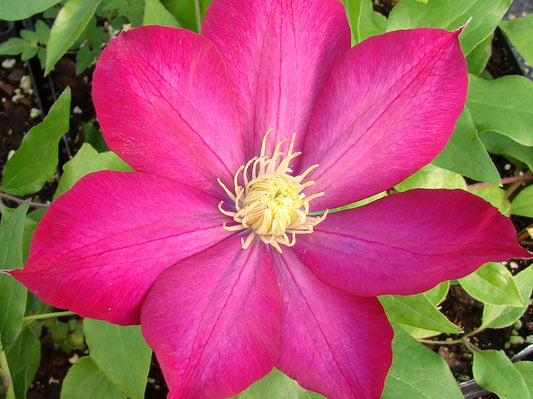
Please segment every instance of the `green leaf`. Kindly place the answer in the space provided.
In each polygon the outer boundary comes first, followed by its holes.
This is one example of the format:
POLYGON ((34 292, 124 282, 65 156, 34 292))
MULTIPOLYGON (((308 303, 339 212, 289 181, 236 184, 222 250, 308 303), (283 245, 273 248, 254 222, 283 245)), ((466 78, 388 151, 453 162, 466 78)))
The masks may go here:
POLYGON ((82 177, 90 173, 103 170, 129 171, 133 170, 113 152, 108 152, 98 153, 91 145, 84 143, 76 155, 68 162, 63 167, 64 171, 55 194, 54 199, 68 190, 82 177))
MULTIPOLYGON (((123 0, 123 3, 125 3, 124 11, 124 15, 130 23, 134 26, 141 26, 144 14, 144 6, 145 0, 123 0)), ((115 19, 115 23, 114 28, 121 30, 123 22, 116 23, 121 20, 115 19)), ((178 3, 183 1, 179 0, 178 3)), ((177 1, 173 0, 175 2, 177 1)))
POLYGON ((530 394, 530 398, 533 398, 533 361, 520 361, 522 362, 513 363, 515 367, 521 375, 527 387, 530 394))
POLYGON ((174 27, 179 28, 181 26, 175 17, 161 4, 159 0, 146 0, 143 21, 143 25, 158 25, 174 27))
POLYGON ((373 6, 371 0, 345 0, 345 5, 347 17, 351 28, 352 36, 352 45, 356 44, 364 40, 369 37, 380 34, 385 32, 387 20, 383 15, 373 11, 373 6))
MULTIPOLYGON (((449 289, 450 283, 449 281, 444 281, 433 288, 429 290, 424 293, 427 299, 435 306, 439 305, 445 298, 447 294, 449 289)), ((437 331, 420 328, 401 323, 395 323, 402 327, 402 329, 408 332, 412 337, 419 338, 424 338, 439 335, 441 331, 437 331)))
POLYGON ((473 74, 477 76, 481 74, 484 70, 492 53, 492 46, 493 34, 490 34, 486 39, 479 44, 470 52, 466 58, 468 67, 468 72, 473 74))
POLYGON ((63 382, 61 392, 61 399, 93 399, 97 398, 116 399, 126 399, 126 397, 106 376, 98 367, 90 355, 78 360, 69 370, 63 382))
POLYGON ((55 19, 59 11, 59 8, 57 7, 52 7, 47 9, 43 12, 42 17, 45 19, 55 19))
POLYGON ((511 212, 511 204, 507 197, 505 191, 499 187, 491 186, 483 187, 470 190, 471 193, 484 199, 499 210, 504 216, 509 216, 511 212))
POLYGON ((459 327, 450 322, 437 308, 428 298, 425 293, 406 296, 396 295, 389 295, 378 297, 386 312, 387 316, 391 322, 396 322, 428 330, 450 333, 458 333, 462 331, 459 327))
POLYGON ((81 126, 84 138, 84 142, 89 144, 99 152, 105 152, 110 151, 101 133, 101 131, 90 123, 83 123, 81 126))
POLYGON ((396 190, 401 192, 416 188, 432 188, 461 189, 466 190, 467 187, 463 177, 456 173, 443 169, 431 164, 424 167, 394 187, 396 190))
POLYGON ((50 33, 50 29, 48 25, 43 21, 39 19, 36 23, 35 27, 35 31, 37 36, 37 41, 42 44, 46 44, 50 33))
POLYGON ((4 273, 0 273, 0 343, 2 348, 6 349, 17 336, 21 330, 22 324, 22 317, 24 316, 26 308, 27 292, 25 287, 11 276, 4 273))
MULTIPOLYGON (((40 208, 36 210, 29 213, 25 218, 23 230, 22 241, 22 258, 24 264, 29 254, 29 246, 34 232, 40 220, 44 214, 47 208, 40 208)), ((0 206, 1 212, 3 217, 9 217, 15 213, 18 210, 5 207, 2 203, 0 206)))
POLYGON ((442 333, 439 331, 431 330, 420 328, 397 322, 398 323, 394 323, 404 330, 410 335, 414 338, 419 339, 423 339, 440 335, 442 333))
POLYGON ((120 326, 111 324, 107 322, 89 319, 84 319, 84 329, 86 340, 90 350, 91 357, 108 379, 114 383, 127 397, 134 399, 143 399, 144 395, 151 358, 151 350, 144 340, 141 334, 140 326, 120 326))
POLYGON ((414 0, 403 0, 394 7, 390 14, 387 27, 387 31, 424 27, 442 28, 452 31, 461 27, 471 18, 468 24, 461 33, 460 40, 463 51, 467 55, 493 32, 513 0, 430 0, 427 4, 414 0))
POLYGON ((19 0, 15 1, 11 0, 0 0, 0 19, 13 21, 25 19, 30 17, 47 9, 60 2, 62 0, 19 0))
POLYGON ((41 356, 41 344, 39 339, 28 327, 24 327, 16 340, 6 350, 6 357, 8 361, 10 372, 14 387, 16 398, 26 398, 26 392, 29 388, 39 368, 41 356))
POLYGON ((502 263, 490 262, 481 266, 479 269, 467 276, 458 280, 460 284, 470 296, 482 302, 497 305, 505 305, 522 307, 524 303, 519 290, 512 275, 509 271, 502 263))
POLYGON ((23 254, 22 249, 24 226, 26 215, 29 205, 29 201, 24 201, 12 214, 8 214, 7 208, 1 205, 1 210, 2 216, 0 232, 0 270, 11 270, 23 267, 23 254))
POLYGON ((528 186, 520 191, 517 195, 512 202, 511 207, 511 213, 518 215, 529 217, 533 217, 533 186, 528 186))
POLYGON ((533 124, 533 82, 522 76, 506 76, 493 80, 486 80, 470 75, 468 95, 466 104, 472 116, 475 125, 479 132, 494 131, 506 135, 518 143, 529 146, 533 146, 533 136, 530 131, 533 124))
POLYGON ((195 8, 194 0, 186 0, 177 2, 170 0, 171 1, 161 0, 161 1, 172 13, 176 18, 182 27, 191 30, 195 32, 200 32, 200 27, 197 21, 197 8, 195 8), (169 4, 174 2, 174 5, 169 4))
MULTIPOLYGON (((22 245, 21 249, 22 251, 22 261, 19 267, 22 267, 22 265, 26 260, 29 254, 29 248, 33 234, 40 220, 44 214, 47 208, 41 208, 31 212, 26 216, 23 224, 22 245)), ((0 204, 1 213, 3 218, 10 217, 17 212, 17 209, 8 208, 0 204)), ((2 248, 2 242, 1 231, 0 234, 0 248, 2 248)), ((18 246, 16 246, 16 252, 20 251, 19 250, 18 246)), ((7 266, 4 270, 8 270, 7 266)), ((18 264, 18 261, 13 262, 18 264)), ((0 254, 2 250, 0 250, 0 254)), ((1 266, 0 270, 2 270, 1 266)))
POLYGON ((533 170, 533 147, 520 144, 505 135, 488 131, 481 134, 480 138, 486 148, 491 153, 503 155, 514 160, 517 160, 526 164, 530 170, 533 170))
POLYGON ((49 113, 41 123, 33 127, 25 136, 20 148, 7 162, 4 169, 2 184, 2 190, 15 195, 25 195, 39 191, 50 177, 54 174, 58 161, 58 143, 61 137, 69 130, 69 115, 71 92, 68 87, 52 106, 49 113))
POLYGON ((162 5, 169 11, 184 28, 197 32, 201 31, 198 23, 198 19, 202 20, 205 14, 205 12, 211 1, 212 0, 183 0, 179 1, 171 0, 161 0, 162 5))
POLYGON ((275 368, 270 373, 250 386, 250 387, 233 398, 238 399, 268 399, 272 398, 281 399, 313 399, 325 398, 321 395, 304 389, 294 380, 290 378, 275 368))
POLYGON ((442 302, 445 298, 447 294, 449 289, 450 283, 449 281, 444 281, 439 284, 431 289, 425 292, 426 297, 432 304, 436 306, 442 302))
POLYGON ((45 69, 45 76, 49 73, 55 64, 65 53, 76 40, 84 30, 87 25, 94 14, 101 0, 68 0, 57 16, 52 27, 48 41, 45 69))
POLYGON ((531 65, 533 65, 533 47, 531 43, 531 37, 533 37, 533 14, 531 14, 526 16, 520 17, 513 20, 500 21, 499 25, 523 58, 531 65))
POLYGON ((33 235, 37 227, 39 222, 44 214, 48 208, 39 208, 29 213, 26 217, 24 225, 24 229, 22 247, 23 263, 25 263, 29 255, 29 249, 33 235))
POLYGON ((392 343, 393 355, 393 360, 391 368, 386 379, 382 399, 435 399, 437 392, 439 398, 454 399, 463 399, 463 396, 454 378, 444 360, 438 355, 421 344, 400 328, 393 324, 395 335, 392 343))
POLYGON ((480 351, 474 352, 473 363, 473 372, 474 378, 479 385, 488 390, 497 394, 500 399, 506 399, 529 398, 529 392, 520 373, 514 366, 509 358, 499 351, 491 350, 480 351))
POLYGON ((103 26, 97 25, 97 19, 95 15, 89 22, 87 27, 83 33, 83 37, 86 38, 91 47, 94 52, 100 51, 103 46, 104 42, 109 40, 109 35, 107 31, 103 26))
POLYGON ((438 155, 432 163, 437 166, 468 177, 475 180, 487 182, 497 186, 501 184, 501 180, 498 171, 480 140, 469 112, 466 108, 458 119, 454 132, 443 151, 438 155))
POLYGON ((485 304, 483 311, 482 322, 482 327, 491 328, 503 328, 513 324, 519 319, 526 310, 529 304, 529 300, 533 286, 533 266, 529 266, 516 275, 514 278, 524 302, 524 306, 520 307, 485 304))
POLYGON ((41 68, 44 68, 45 61, 46 55, 46 50, 42 48, 41 47, 38 51, 37 56, 39 60, 41 68))
POLYGON ((36 47, 31 46, 33 47, 28 47, 27 49, 23 51, 21 55, 21 59, 22 61, 26 61, 32 58, 38 53, 39 49, 36 47))
POLYGON ((10 39, 1 45, 0 46, 0 55, 16 55, 21 54, 35 48, 35 47, 26 41, 20 38, 15 37, 10 39))
POLYGON ((76 56, 76 75, 81 74, 86 68, 90 66, 95 59, 95 55, 88 46, 84 45, 77 51, 76 56))
POLYGON ((21 38, 34 45, 37 45, 38 40, 38 36, 36 32, 34 31, 23 29, 25 30, 21 30, 20 33, 21 38))

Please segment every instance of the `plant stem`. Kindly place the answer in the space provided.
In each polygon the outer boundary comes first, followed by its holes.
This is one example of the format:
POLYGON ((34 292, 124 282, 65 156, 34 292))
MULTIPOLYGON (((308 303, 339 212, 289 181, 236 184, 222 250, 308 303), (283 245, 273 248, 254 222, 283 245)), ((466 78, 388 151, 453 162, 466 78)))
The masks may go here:
POLYGON ((477 328, 464 335, 464 337, 462 338, 466 339, 484 330, 486 328, 481 326, 477 328))
POLYGON ((519 233, 517 238, 519 242, 521 242, 531 238, 531 236, 528 231, 528 228, 531 229, 531 225, 529 225, 519 233))
MULTIPOLYGON (((521 176, 514 176, 501 179, 502 185, 518 182, 521 182, 533 179, 533 175, 531 174, 525 174, 521 176)), ((467 187, 469 191, 472 190, 480 188, 487 187, 491 186, 491 184, 483 182, 478 183, 472 184, 467 187)))
POLYGON ((516 182, 515 182, 506 190, 505 194, 505 198, 508 199, 509 199, 516 190, 521 186, 522 182, 518 181, 516 182))
POLYGON ((473 354, 476 352, 480 352, 480 349, 469 341, 469 340, 466 339, 464 343, 465 347, 473 354))
POLYGON ((40 320, 59 317, 76 315, 76 313, 69 311, 61 311, 63 312, 58 312, 39 314, 32 315, 28 316, 24 316, 22 319, 23 322, 33 321, 36 320, 40 320))
MULTIPOLYGON (((3 198, 20 204, 24 202, 26 200, 11 195, 6 193, 0 192, 0 198, 3 198)), ((46 204, 30 201, 30 206, 34 208, 48 208, 50 204, 46 204)))
POLYGON ((438 340, 422 339, 418 339, 419 342, 432 345, 433 344, 445 345, 460 344, 464 344, 466 340, 463 338, 458 338, 460 339, 450 340, 444 340, 446 341, 438 340))

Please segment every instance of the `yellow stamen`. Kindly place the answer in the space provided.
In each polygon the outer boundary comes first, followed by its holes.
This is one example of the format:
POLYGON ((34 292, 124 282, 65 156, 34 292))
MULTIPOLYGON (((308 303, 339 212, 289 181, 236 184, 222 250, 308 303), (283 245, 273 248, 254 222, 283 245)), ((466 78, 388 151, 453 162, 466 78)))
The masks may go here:
POLYGON ((219 179, 218 182, 235 205, 235 211, 227 211, 222 208, 223 200, 217 208, 225 215, 231 217, 237 224, 232 226, 222 225, 226 230, 237 231, 246 229, 250 230, 250 234, 242 242, 243 249, 247 249, 255 237, 259 237, 264 243, 269 244, 281 253, 280 244, 287 246, 293 246, 296 241, 296 234, 307 234, 313 232, 313 227, 324 220, 327 215, 327 210, 321 217, 313 217, 307 216, 309 209, 309 201, 325 194, 318 193, 307 196, 301 191, 314 184, 314 180, 302 184, 303 179, 319 165, 314 164, 300 175, 292 177, 289 163, 302 153, 293 153, 295 135, 292 136, 286 156, 281 151, 281 147, 287 140, 278 141, 271 156, 266 155, 266 144, 269 131, 263 137, 260 155, 251 159, 238 169, 234 177, 234 195, 219 179), (242 171, 242 187, 239 183, 239 175, 242 171))

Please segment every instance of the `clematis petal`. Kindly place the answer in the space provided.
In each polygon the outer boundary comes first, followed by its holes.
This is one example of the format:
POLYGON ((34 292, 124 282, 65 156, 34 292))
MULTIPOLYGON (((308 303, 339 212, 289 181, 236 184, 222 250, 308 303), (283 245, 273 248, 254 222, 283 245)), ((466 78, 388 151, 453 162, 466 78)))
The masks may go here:
POLYGON ((461 190, 422 190, 418 189, 392 195, 361 207, 328 215, 326 219, 316 227, 314 233, 300 237, 294 249, 309 268, 321 279, 327 283, 358 295, 373 296, 388 294, 412 294, 428 290, 442 281, 460 278, 472 272, 487 261, 501 261, 511 258, 531 257, 530 253, 519 246, 516 239, 516 232, 510 219, 505 217, 495 208, 480 198, 461 190))
POLYGON ((296 151, 300 150, 306 128, 318 93, 326 73, 337 58, 350 48, 350 31, 342 3, 336 0, 221 0, 211 4, 207 11, 202 27, 202 34, 212 40, 221 52, 228 67, 228 72, 233 83, 242 122, 248 128, 245 146, 247 158, 258 155, 262 138, 268 130, 272 129, 269 141, 269 150, 283 138, 296 133, 296 151))
POLYGON ((381 306, 376 298, 365 298, 353 296, 319 281, 290 248, 284 249, 283 254, 273 253, 272 257, 277 269, 280 285, 282 306, 281 321, 281 355, 276 367, 299 382, 303 387, 320 393, 330 398, 379 398, 392 360, 391 344, 393 332, 381 306))
POLYGON ((141 319, 143 334, 149 344, 154 350, 170 390, 169 398, 223 398, 233 396, 272 370, 279 355, 280 303, 276 277, 264 245, 252 245, 246 250, 242 249, 238 234, 168 269, 157 279, 149 293, 143 306, 141 319))
POLYGON ((109 147, 136 170, 171 178, 210 193, 224 193, 215 179, 220 178, 230 183, 236 170, 244 161, 242 147, 242 133, 234 105, 234 101, 225 66, 219 53, 211 42, 204 37, 185 30, 156 26, 147 26, 125 32, 109 43, 100 57, 93 78, 93 99, 104 137, 109 147))
POLYGON ((309 178, 316 181, 313 189, 327 194, 313 202, 314 209, 332 208, 360 200, 392 187, 431 161, 444 147, 453 131, 455 123, 464 106, 467 88, 467 72, 466 63, 458 41, 459 32, 449 32, 438 29, 416 29, 407 31, 397 31, 370 38, 351 49, 331 70, 320 93, 306 139, 301 161, 302 170, 316 163, 321 165, 311 173, 309 178))
POLYGON ((171 180, 150 175, 133 172, 105 172, 91 174, 82 179, 69 191, 57 199, 47 211, 34 234, 28 261, 23 269, 13 270, 11 274, 44 301, 57 307, 69 309, 85 317, 107 320, 117 324, 139 324, 140 306, 148 290, 158 275, 165 269, 186 257, 201 251, 224 239, 231 234, 222 228, 222 219, 217 208, 217 200, 199 191, 171 180))

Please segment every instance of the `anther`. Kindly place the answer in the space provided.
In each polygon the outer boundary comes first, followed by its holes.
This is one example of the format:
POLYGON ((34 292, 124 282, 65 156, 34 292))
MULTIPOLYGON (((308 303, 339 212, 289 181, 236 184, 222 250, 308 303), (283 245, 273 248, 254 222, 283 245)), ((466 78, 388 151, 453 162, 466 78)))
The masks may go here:
POLYGON ((219 202, 218 209, 225 215, 231 217, 237 224, 229 227, 223 222, 223 228, 230 231, 249 230, 249 235, 241 240, 243 249, 248 248, 256 236, 265 244, 272 245, 277 251, 282 252, 280 244, 291 247, 296 244, 296 234, 308 234, 312 232, 314 227, 325 219, 327 211, 320 217, 306 216, 309 212, 309 201, 325 194, 318 193, 307 196, 303 193, 304 189, 313 185, 314 181, 302 182, 305 177, 319 165, 313 165, 305 170, 301 175, 292 176, 292 170, 289 166, 290 162, 301 154, 300 152, 293 153, 295 138, 293 133, 286 155, 281 150, 282 145, 287 142, 286 138, 277 143, 271 156, 266 155, 266 147, 269 130, 263 138, 259 157, 254 157, 236 171, 233 181, 234 185, 234 194, 218 178, 217 180, 229 197, 235 203, 235 211, 227 211, 222 208, 224 201, 219 202), (242 171, 242 184, 239 184, 239 176, 242 171))

